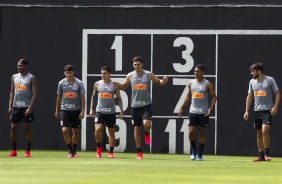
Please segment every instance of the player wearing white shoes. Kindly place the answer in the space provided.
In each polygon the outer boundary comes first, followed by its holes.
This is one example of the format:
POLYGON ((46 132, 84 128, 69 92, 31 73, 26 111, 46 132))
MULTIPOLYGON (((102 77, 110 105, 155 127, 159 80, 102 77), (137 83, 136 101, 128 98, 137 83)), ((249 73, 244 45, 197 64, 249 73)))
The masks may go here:
POLYGON ((204 78, 205 66, 201 64, 196 65, 194 70, 195 78, 188 83, 188 93, 186 98, 184 102, 179 111, 178 115, 182 118, 183 108, 188 105, 188 104, 191 99, 191 104, 189 112, 189 122, 188 126, 189 134, 189 140, 191 144, 192 151, 191 156, 191 160, 195 160, 197 152, 196 143, 196 129, 199 125, 199 143, 198 156, 198 160, 202 161, 203 160, 202 156, 204 148, 206 141, 206 127, 209 127, 209 116, 211 112, 214 107, 217 98, 212 83, 204 78), (208 98, 209 94, 212 97, 210 106, 209 107, 208 98))
POLYGON ((150 92, 151 91, 150 86, 151 81, 159 85, 164 85, 168 82, 168 78, 165 76, 161 79, 157 78, 152 72, 144 70, 143 67, 143 59, 139 56, 133 57, 133 63, 134 71, 127 74, 124 84, 115 83, 118 87, 123 90, 127 89, 130 84, 132 89, 131 102, 131 108, 132 120, 134 127, 134 137, 137 149, 137 159, 142 159, 143 157, 141 146, 141 125, 143 124, 145 132, 144 137, 146 144, 150 144, 150 140, 151 120, 152 116, 151 105, 152 102, 150 92))
POLYGON ((250 68, 251 74, 253 78, 250 80, 249 85, 248 95, 246 101, 246 108, 244 116, 244 120, 248 120, 249 114, 249 109, 251 105, 253 97, 254 99, 254 114, 255 112, 254 126, 257 131, 257 144, 259 153, 259 157, 252 161, 256 162, 259 161, 272 161, 269 155, 270 141, 269 131, 272 124, 272 117, 276 115, 278 110, 278 105, 280 101, 280 92, 274 78, 267 76, 263 74, 263 65, 260 63, 255 63, 250 68), (273 106, 273 92, 275 95, 275 102, 273 106))

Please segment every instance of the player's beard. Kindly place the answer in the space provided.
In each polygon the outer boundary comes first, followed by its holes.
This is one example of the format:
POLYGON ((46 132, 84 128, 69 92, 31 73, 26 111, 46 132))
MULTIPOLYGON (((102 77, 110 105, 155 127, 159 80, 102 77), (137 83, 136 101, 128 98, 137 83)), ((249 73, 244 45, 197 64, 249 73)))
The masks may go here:
POLYGON ((258 77, 258 75, 253 75, 253 79, 257 79, 258 77))

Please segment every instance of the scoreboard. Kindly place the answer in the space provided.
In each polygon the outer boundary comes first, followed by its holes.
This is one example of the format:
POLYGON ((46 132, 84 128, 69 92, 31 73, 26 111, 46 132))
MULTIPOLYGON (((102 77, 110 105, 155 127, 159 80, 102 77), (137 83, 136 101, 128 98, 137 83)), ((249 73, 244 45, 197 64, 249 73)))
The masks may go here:
MULTIPOLYGON (((142 143, 142 150, 149 152, 178 153, 190 154, 190 144, 188 138, 188 118, 189 104, 185 110, 183 119, 178 117, 178 111, 184 100, 188 91, 187 83, 194 78, 194 66, 198 64, 204 64, 206 67, 206 73, 205 78, 212 82, 216 90, 217 76, 217 35, 211 32, 205 31, 177 30, 149 30, 91 29, 85 29, 83 32, 83 48, 82 79, 85 85, 87 93, 87 113, 88 111, 94 83, 101 79, 100 72, 100 68, 106 65, 110 66, 112 70, 111 80, 123 83, 128 72, 133 71, 132 58, 136 56, 142 56, 144 64, 143 69, 153 72, 157 77, 161 78, 166 75, 170 80, 165 86, 161 86, 151 83, 152 110, 153 114, 151 136, 152 141, 150 147, 142 143)), ((130 86, 126 91, 121 91, 125 116, 123 120, 117 118, 116 142, 115 151, 122 152, 135 152, 136 148, 133 135, 133 126, 131 122, 130 102, 131 94, 130 86)), ((87 139, 92 139, 92 136, 88 138, 87 132, 87 128, 93 129, 93 120, 86 118, 83 122, 82 137, 81 144, 84 151, 87 147, 87 139)), ((216 131, 216 107, 214 113, 210 116, 210 122, 212 131, 216 131)), ((212 143, 211 149, 213 149, 216 137, 214 133, 207 134, 212 143)), ((117 112, 120 112, 118 105, 117 106, 117 112)))

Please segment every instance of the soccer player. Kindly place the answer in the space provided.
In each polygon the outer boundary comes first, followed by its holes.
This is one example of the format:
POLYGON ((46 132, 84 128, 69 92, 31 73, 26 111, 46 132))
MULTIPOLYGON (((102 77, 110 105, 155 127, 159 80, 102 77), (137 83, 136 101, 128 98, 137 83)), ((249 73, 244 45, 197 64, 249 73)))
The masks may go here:
POLYGON ((113 152, 115 144, 115 136, 116 118, 115 95, 119 106, 121 111, 120 112, 120 118, 122 119, 124 115, 122 101, 119 90, 113 86, 113 82, 110 78, 111 74, 111 68, 107 66, 101 67, 101 76, 102 80, 97 81, 94 85, 93 93, 91 98, 90 113, 90 117, 95 118, 95 124, 94 131, 96 143, 97 150, 96 151, 96 157, 101 159, 102 153, 102 148, 101 144, 103 124, 104 124, 108 127, 109 139, 109 143, 110 147, 108 155, 109 158, 114 158, 113 152), (96 108, 96 116, 95 113, 94 106, 96 103, 96 95, 98 95, 98 102, 96 108))
POLYGON ((26 157, 30 157, 30 151, 32 140, 31 124, 34 120, 33 107, 37 98, 37 90, 38 92, 37 82, 36 78, 32 74, 28 72, 27 68, 28 64, 28 60, 23 58, 19 60, 17 64, 17 68, 19 73, 13 75, 11 81, 11 87, 9 105, 8 113, 10 114, 11 126, 11 135, 12 151, 7 155, 12 157, 17 156, 17 151, 16 144, 17 146, 18 133, 19 123, 23 120, 24 124, 26 135, 26 148, 24 156, 26 157))
POLYGON ((178 115, 182 118, 183 108, 188 105, 189 101, 191 100, 190 110, 189 111, 189 122, 188 126, 189 134, 189 139, 192 149, 191 160, 195 160, 197 152, 196 143, 196 129, 199 125, 199 139, 198 160, 203 161, 202 155, 206 141, 206 127, 209 127, 209 116, 213 109, 217 99, 212 83, 204 78, 205 71, 205 67, 201 64, 196 65, 194 70, 195 78, 188 83, 188 93, 186 98, 184 102, 179 111, 178 115), (209 94, 211 97, 211 102, 209 107, 209 102, 208 98, 209 94))
POLYGON ((278 105, 280 101, 280 92, 274 78, 267 76, 263 74, 263 67, 262 63, 256 63, 251 65, 250 69, 253 79, 250 80, 248 93, 246 101, 246 109, 244 115, 244 119, 248 121, 249 113, 249 109, 251 105, 253 97, 254 95, 254 126, 257 131, 257 144, 259 153, 259 157, 253 161, 255 162, 260 161, 272 161, 269 155, 270 141, 269 131, 272 124, 272 119, 277 113, 278 109, 278 105), (273 106, 273 92, 275 95, 275 102, 273 106))
POLYGON ((86 94, 84 86, 81 80, 77 79, 74 75, 74 69, 72 65, 66 65, 64 68, 64 73, 66 78, 61 80, 58 84, 57 94, 56 107, 55 117, 60 120, 62 129, 63 137, 69 151, 68 158, 74 157, 78 157, 76 150, 79 138, 79 131, 81 127, 81 121, 84 117, 85 111, 85 94, 86 94), (72 129, 72 138, 70 137, 69 132, 69 128, 70 124, 72 129))
POLYGON ((118 88, 123 90, 127 89, 130 84, 132 89, 131 102, 131 106, 132 120, 134 127, 134 137, 137 148, 137 159, 143 159, 143 156, 141 148, 141 125, 143 124, 145 132, 144 136, 145 144, 150 144, 150 140, 151 120, 152 116, 151 105, 150 85, 151 81, 159 85, 165 85, 168 81, 168 79, 165 75, 162 80, 157 77, 151 72, 143 69, 143 59, 139 56, 133 57, 133 63, 134 71, 127 74, 124 84, 116 83, 114 84, 118 86, 118 88))

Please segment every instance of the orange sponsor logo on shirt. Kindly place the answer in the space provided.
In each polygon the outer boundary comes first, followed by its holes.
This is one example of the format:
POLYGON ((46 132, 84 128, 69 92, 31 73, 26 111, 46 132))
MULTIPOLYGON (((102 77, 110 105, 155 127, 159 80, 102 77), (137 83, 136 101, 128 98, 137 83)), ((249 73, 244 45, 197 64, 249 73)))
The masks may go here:
POLYGON ((203 99, 204 98, 204 94, 202 93, 192 93, 192 98, 196 98, 203 99))
POLYGON ((15 86, 16 90, 21 90, 26 91, 27 87, 24 85, 16 84, 15 86))
POLYGON ((77 96, 76 92, 64 92, 64 97, 67 98, 76 98, 77 96))
POLYGON ((134 84, 133 87, 134 90, 143 90, 147 89, 147 88, 146 84, 134 84))
POLYGON ((254 96, 266 96, 266 91, 254 91, 254 96))
POLYGON ((112 94, 110 93, 100 93, 99 97, 100 95, 100 99, 101 98, 111 99, 112 98, 112 94))

